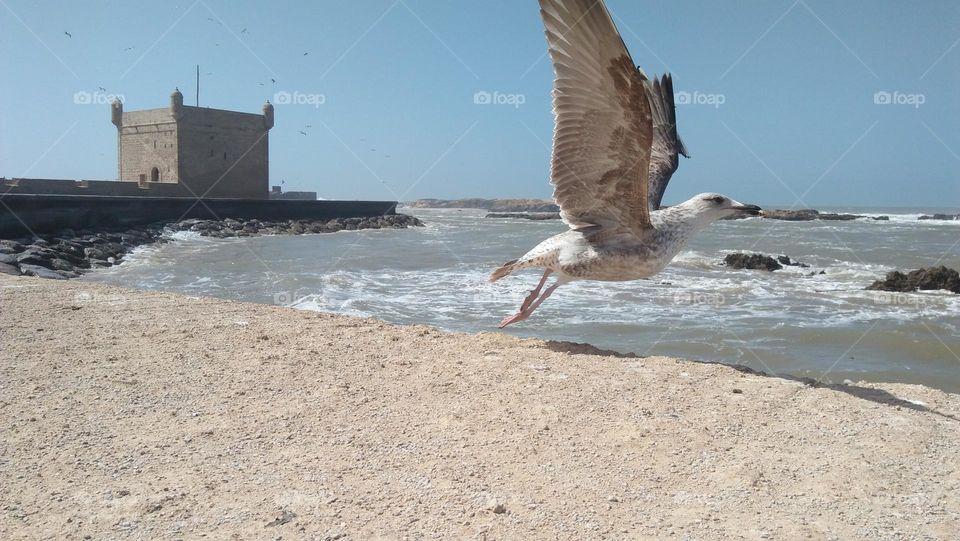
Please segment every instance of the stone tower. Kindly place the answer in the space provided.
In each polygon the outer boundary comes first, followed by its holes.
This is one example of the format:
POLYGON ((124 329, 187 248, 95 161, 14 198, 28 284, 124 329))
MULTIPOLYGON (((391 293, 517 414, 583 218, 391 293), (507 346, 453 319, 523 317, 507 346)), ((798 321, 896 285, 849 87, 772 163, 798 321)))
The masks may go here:
POLYGON ((261 115, 183 105, 183 95, 176 89, 171 95, 169 108, 124 112, 122 103, 116 101, 112 104, 111 117, 118 130, 118 180, 145 183, 175 183, 183 185, 190 195, 221 198, 269 198, 268 134, 274 123, 273 106, 267 101, 261 115))

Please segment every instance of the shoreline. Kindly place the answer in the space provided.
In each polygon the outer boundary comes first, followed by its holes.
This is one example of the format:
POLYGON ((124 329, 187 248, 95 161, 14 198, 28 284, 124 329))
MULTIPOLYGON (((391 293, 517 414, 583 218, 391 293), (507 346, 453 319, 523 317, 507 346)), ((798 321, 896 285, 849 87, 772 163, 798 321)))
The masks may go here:
POLYGON ((290 220, 278 222, 227 218, 223 220, 188 219, 169 223, 158 223, 116 231, 75 230, 63 230, 52 234, 12 239, 0 239, 0 275, 24 275, 52 279, 67 279, 76 278, 91 270, 113 266, 121 263, 124 256, 140 246, 171 241, 169 234, 188 230, 212 238, 227 238, 278 235, 324 234, 347 230, 382 229, 402 229, 424 225, 418 218, 403 213, 370 217, 335 218, 327 220, 290 220))
POLYGON ((86 282, 0 276, 0 364, 5 384, 0 391, 0 418, 7 429, 0 453, 0 477, 10 493, 0 519, 3 538, 74 537, 306 537, 437 536, 471 538, 553 538, 675 536, 706 538, 893 537, 949 538, 960 526, 957 475, 960 470, 960 396, 917 385, 863 383, 845 386, 818 386, 723 365, 659 357, 639 358, 607 354, 591 346, 517 338, 498 333, 460 334, 422 326, 399 326, 368 319, 232 301, 135 290, 86 282))

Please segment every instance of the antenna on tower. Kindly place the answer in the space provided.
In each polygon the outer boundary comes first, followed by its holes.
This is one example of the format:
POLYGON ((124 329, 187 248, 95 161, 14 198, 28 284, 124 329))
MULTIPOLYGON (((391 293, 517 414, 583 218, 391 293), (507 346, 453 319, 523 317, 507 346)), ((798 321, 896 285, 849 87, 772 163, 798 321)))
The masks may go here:
POLYGON ((197 65, 196 68, 196 106, 199 107, 199 92, 200 76, 199 65, 197 65))

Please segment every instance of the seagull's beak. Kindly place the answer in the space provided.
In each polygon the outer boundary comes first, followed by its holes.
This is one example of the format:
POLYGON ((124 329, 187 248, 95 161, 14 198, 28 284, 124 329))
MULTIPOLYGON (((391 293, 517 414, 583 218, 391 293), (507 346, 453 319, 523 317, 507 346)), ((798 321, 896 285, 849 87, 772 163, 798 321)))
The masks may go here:
POLYGON ((730 209, 750 216, 760 216, 762 208, 756 205, 752 205, 740 204, 738 204, 731 206, 730 209))

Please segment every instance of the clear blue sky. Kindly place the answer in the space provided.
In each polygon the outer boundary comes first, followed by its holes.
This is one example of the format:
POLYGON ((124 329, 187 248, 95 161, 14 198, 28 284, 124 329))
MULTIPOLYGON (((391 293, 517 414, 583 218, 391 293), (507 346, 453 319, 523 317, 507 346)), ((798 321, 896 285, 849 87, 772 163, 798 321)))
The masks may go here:
MULTIPOLYGON (((201 106, 255 112, 282 90, 323 104, 278 104, 270 139, 272 183, 316 191, 327 198, 549 197, 548 162, 552 123, 549 96, 552 74, 535 0, 388 0, 267 2, 210 0, 172 2, 0 0, 0 176, 111 179, 116 175, 116 134, 100 87, 124 96, 126 110, 165 106, 175 85, 192 105, 195 64, 201 64, 201 106), (522 96, 522 105, 476 105, 473 97, 478 91, 522 96), (93 104, 75 104, 76 92, 89 92, 93 104)), ((665 198, 670 203, 702 191, 719 191, 741 200, 770 205, 823 205, 960 206, 960 3, 953 0, 903 1, 607 1, 635 61, 649 73, 673 72, 676 89, 701 102, 678 106, 679 129, 694 159, 684 160, 665 198), (875 104, 876 92, 889 92, 892 101, 924 103, 875 104)))

